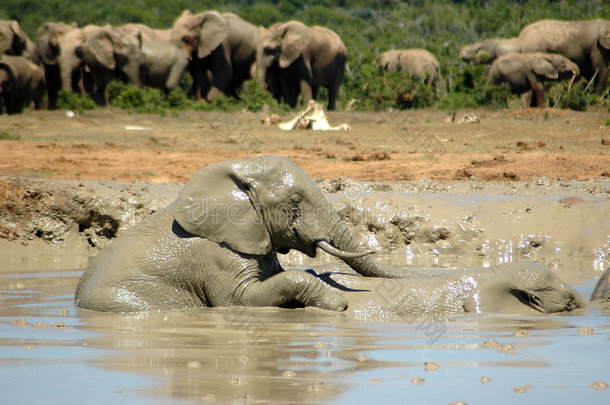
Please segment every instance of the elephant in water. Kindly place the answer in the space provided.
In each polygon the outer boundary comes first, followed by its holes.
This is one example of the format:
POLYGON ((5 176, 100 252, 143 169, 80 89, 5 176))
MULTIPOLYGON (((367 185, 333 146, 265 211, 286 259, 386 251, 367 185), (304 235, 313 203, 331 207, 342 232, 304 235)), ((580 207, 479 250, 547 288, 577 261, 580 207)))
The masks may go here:
POLYGON ((313 180, 287 158, 265 156, 217 163, 201 169, 192 176, 176 201, 152 215, 113 241, 92 260, 79 281, 74 300, 79 307, 96 310, 129 312, 145 310, 163 310, 192 307, 231 306, 313 306, 325 309, 343 311, 348 307, 352 314, 360 317, 410 313, 435 314, 503 310, 507 311, 536 309, 542 312, 566 311, 581 306, 582 302, 578 294, 547 269, 537 265, 517 265, 436 275, 382 265, 367 255, 371 252, 362 249, 349 227, 333 209, 313 180), (281 269, 277 255, 296 249, 313 258, 318 247, 344 261, 347 266, 334 273, 281 269), (394 295, 389 298, 387 292, 392 290, 394 295))
POLYGON ((513 93, 522 95, 522 104, 524 108, 532 106, 539 107, 545 107, 545 100, 544 81, 571 77, 570 85, 580 73, 578 66, 562 55, 556 54, 534 53, 508 53, 495 60, 491 66, 489 74, 490 81, 495 84, 508 83, 513 93))

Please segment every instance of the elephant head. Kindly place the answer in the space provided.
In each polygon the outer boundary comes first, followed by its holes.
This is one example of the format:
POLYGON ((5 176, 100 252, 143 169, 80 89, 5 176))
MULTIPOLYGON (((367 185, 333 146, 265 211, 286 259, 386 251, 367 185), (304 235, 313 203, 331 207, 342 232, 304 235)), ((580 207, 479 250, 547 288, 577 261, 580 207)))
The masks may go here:
POLYGON ((529 61, 531 66, 532 72, 547 79, 554 80, 561 78, 571 77, 569 88, 577 76, 580 75, 580 70, 577 65, 562 55, 556 54, 534 54, 529 61))
POLYGON ((275 64, 280 68, 286 68, 292 64, 305 50, 309 45, 312 39, 313 35, 310 28, 303 24, 297 21, 291 21, 286 23, 277 23, 262 32, 259 41, 257 53, 257 70, 259 79, 264 80, 268 69, 272 68, 275 64))
POLYGON ((19 22, 12 20, 7 21, 0 21, 0 54, 21 55, 26 50, 28 43, 28 39, 19 22))
POLYGON ((315 256, 317 247, 343 260, 361 274, 369 276, 404 277, 402 273, 383 268, 369 257, 363 257, 372 252, 363 250, 346 224, 334 210, 311 178, 287 158, 268 156, 217 163, 206 167, 195 173, 187 183, 175 206, 175 219, 187 232, 227 245, 232 249, 246 254, 267 255, 275 251, 286 253, 291 249, 296 249, 311 257, 315 256))
POLYGON ((45 65, 57 65, 60 52, 60 43, 63 37, 69 32, 77 28, 75 24, 55 23, 49 22, 42 25, 38 31, 35 40, 36 45, 40 58, 45 65))
POLYGON ((81 48, 83 59, 92 72, 98 71, 99 74, 98 81, 104 80, 104 86, 114 77, 122 78, 126 81, 137 85, 141 84, 139 74, 141 55, 141 35, 128 35, 111 26, 105 26, 95 30, 88 36, 81 48), (101 74, 100 70, 105 71, 107 74, 101 74), (109 76, 105 78, 102 76, 109 76))
POLYGON ((507 53, 514 52, 518 52, 518 38, 511 38, 509 39, 486 39, 464 47, 460 50, 459 57, 466 62, 472 62, 478 64, 487 64, 492 62, 497 58, 507 53))
POLYGON ((189 10, 185 10, 181 16, 176 20, 171 31, 171 40, 189 57, 196 56, 199 58, 204 58, 225 41, 229 34, 229 22, 222 15, 215 11, 210 11, 193 15, 189 10))

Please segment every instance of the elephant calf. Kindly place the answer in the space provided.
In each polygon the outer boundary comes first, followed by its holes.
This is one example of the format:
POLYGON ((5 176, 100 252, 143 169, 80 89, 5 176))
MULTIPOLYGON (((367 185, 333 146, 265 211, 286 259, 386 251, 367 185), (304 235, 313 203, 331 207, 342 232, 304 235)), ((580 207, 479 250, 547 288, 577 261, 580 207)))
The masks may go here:
POLYGON ((492 63, 489 75, 490 81, 495 84, 508 83, 512 92, 516 94, 522 94, 522 104, 523 108, 532 106, 539 107, 545 107, 545 100, 544 81, 571 77, 570 85, 580 73, 578 66, 562 55, 542 53, 508 53, 498 58, 492 63))
POLYGON ((423 80, 428 84, 433 86, 438 92, 441 82, 441 76, 440 65, 436 57, 431 53, 424 49, 409 49, 405 50, 392 50, 379 54, 375 62, 379 66, 389 72, 396 72, 400 69, 404 70, 409 77, 416 80, 423 80))

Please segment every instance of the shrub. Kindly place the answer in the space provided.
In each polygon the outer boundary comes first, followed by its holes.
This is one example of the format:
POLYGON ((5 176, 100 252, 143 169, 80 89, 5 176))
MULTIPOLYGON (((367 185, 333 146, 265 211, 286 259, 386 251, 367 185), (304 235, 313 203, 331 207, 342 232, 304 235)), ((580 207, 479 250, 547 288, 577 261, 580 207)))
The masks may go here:
POLYGON ((58 108, 62 110, 71 110, 76 112, 81 113, 85 110, 91 110, 97 107, 93 100, 87 96, 78 94, 68 90, 63 89, 59 91, 58 100, 58 108))
POLYGON ((568 90, 569 82, 560 82, 552 85, 547 93, 548 95, 550 105, 554 107, 565 109, 570 109, 578 111, 585 111, 588 106, 599 103, 600 102, 599 97, 594 94, 593 84, 587 88, 588 82, 585 78, 581 78, 573 83, 569 91, 568 90))

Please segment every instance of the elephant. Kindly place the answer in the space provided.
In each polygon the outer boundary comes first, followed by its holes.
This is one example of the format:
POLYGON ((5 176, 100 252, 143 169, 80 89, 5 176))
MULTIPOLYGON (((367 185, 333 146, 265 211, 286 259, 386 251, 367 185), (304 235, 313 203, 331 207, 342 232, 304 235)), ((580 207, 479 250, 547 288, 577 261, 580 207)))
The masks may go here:
POLYGON ((168 92, 178 87, 188 67, 188 58, 184 54, 176 45, 171 42, 162 40, 153 40, 142 42, 142 55, 140 69, 140 78, 142 85, 161 89, 168 92))
POLYGON ((580 73, 578 66, 564 56, 557 54, 535 53, 509 53, 500 57, 493 62, 489 74, 489 79, 493 84, 508 83, 513 93, 522 95, 522 106, 525 108, 530 106, 545 107, 545 100, 544 81, 571 77, 570 85, 580 73))
POLYGON ((199 170, 190 178, 176 200, 125 232, 99 252, 91 261, 78 282, 74 300, 78 307, 102 311, 131 312, 219 306, 311 306, 329 310, 342 311, 357 317, 367 316, 383 318, 407 314, 424 315, 490 311, 507 312, 554 312, 571 310, 583 306, 581 297, 557 276, 539 264, 513 264, 484 269, 428 273, 383 265, 368 256, 371 252, 362 248, 348 226, 333 209, 313 180, 287 157, 263 156, 215 163, 199 170), (320 271, 282 268, 277 257, 294 249, 314 258, 318 248, 342 260, 345 264, 327 265, 320 271))
POLYGON ((172 41, 182 49, 190 57, 189 70, 193 78, 193 85, 189 95, 212 101, 217 95, 219 91, 228 96, 238 98, 246 81, 252 78, 252 69, 256 56, 259 34, 262 29, 247 22, 236 15, 230 13, 220 14, 214 11, 193 14, 188 9, 175 22, 172 29, 172 41))
POLYGON ((283 23, 277 23, 261 32, 257 52, 256 66, 258 79, 276 99, 284 101, 294 108, 301 93, 305 102, 311 99, 316 99, 319 87, 324 85, 328 90, 328 110, 335 109, 337 96, 343 81, 347 56, 347 50, 340 37, 332 30, 318 26, 309 27, 298 21, 291 21, 283 23))
POLYGON ((167 41, 171 41, 172 29, 157 29, 151 28, 144 24, 136 23, 129 23, 117 28, 119 28, 122 33, 136 37, 140 36, 143 42, 144 41, 160 40, 167 41))
POLYGON ((92 98, 99 105, 107 105, 106 87, 112 81, 117 79, 140 86, 141 41, 141 36, 131 36, 112 26, 107 25, 92 30, 81 47, 80 54, 90 73, 93 93, 92 98))
POLYGON ((41 109, 43 100, 45 88, 44 75, 42 69, 27 58, 23 56, 17 56, 3 55, 0 59, 0 114, 3 110, 3 105, 8 114, 20 113, 33 102, 36 109, 41 109))
POLYGON ((83 69, 84 63, 82 59, 81 48, 87 38, 87 34, 100 28, 91 25, 81 29, 75 24, 70 24, 49 22, 42 25, 37 32, 35 41, 39 56, 44 68, 48 99, 48 108, 53 109, 57 108, 59 90, 64 89, 73 91, 80 94, 93 91, 83 69))
POLYGON ((368 256, 370 252, 362 249, 347 225, 333 209, 313 180, 289 159, 275 156, 263 156, 254 158, 219 162, 200 169, 187 182, 177 200, 152 215, 114 240, 91 261, 78 283, 74 301, 80 307, 99 310, 129 312, 143 310, 235 305, 254 306, 276 306, 298 302, 304 305, 342 311, 347 305, 346 299, 311 273, 282 271, 276 253, 288 253, 291 248, 314 258, 318 247, 343 260, 362 275, 381 277, 419 277, 403 270, 382 265, 368 256))
POLYGON ((396 72, 403 69, 411 79, 418 80, 422 80, 426 83, 433 86, 437 91, 440 89, 441 77, 440 65, 436 57, 428 51, 424 49, 409 49, 405 50, 392 50, 381 53, 376 59, 374 63, 389 72, 396 72))
POLYGON ((601 95, 607 86, 608 66, 610 59, 610 20, 595 19, 597 20, 575 21, 542 20, 526 26, 518 36, 522 53, 532 52, 559 53, 577 64, 580 69, 582 76, 591 81, 595 81, 595 92, 601 95))
POLYGON ((459 57, 466 62, 470 62, 478 64, 489 64, 499 57, 507 53, 518 53, 520 50, 519 42, 518 38, 510 38, 508 39, 487 39, 465 46, 460 50, 459 57))
POLYGON ((14 56, 23 55, 31 42, 23 30, 18 21, 14 20, 0 20, 0 56, 5 54, 14 56))

